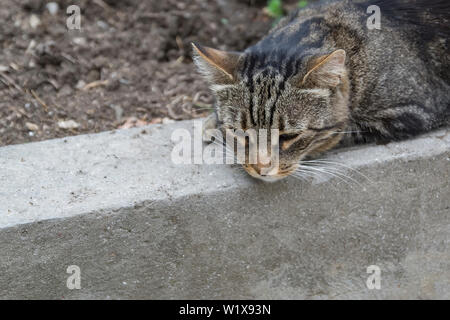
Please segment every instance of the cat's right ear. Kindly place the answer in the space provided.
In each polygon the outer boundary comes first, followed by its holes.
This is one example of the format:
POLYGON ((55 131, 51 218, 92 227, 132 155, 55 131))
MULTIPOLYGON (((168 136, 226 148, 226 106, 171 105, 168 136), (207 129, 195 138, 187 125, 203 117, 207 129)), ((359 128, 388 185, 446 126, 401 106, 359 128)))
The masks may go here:
POLYGON ((236 82, 236 72, 241 54, 234 52, 228 52, 222 51, 192 43, 194 60, 201 73, 202 73, 211 84, 232 84, 236 82))

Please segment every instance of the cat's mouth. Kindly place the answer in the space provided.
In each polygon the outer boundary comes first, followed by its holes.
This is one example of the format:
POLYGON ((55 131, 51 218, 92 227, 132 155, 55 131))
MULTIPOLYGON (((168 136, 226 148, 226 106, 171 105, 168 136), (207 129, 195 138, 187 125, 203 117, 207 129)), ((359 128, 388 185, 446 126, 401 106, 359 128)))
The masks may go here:
POLYGON ((285 167, 279 168, 279 167, 263 170, 266 168, 256 165, 251 165, 245 164, 243 166, 246 172, 251 176, 258 179, 262 180, 266 182, 274 182, 282 179, 287 177, 297 170, 298 166, 296 165, 292 165, 285 167))

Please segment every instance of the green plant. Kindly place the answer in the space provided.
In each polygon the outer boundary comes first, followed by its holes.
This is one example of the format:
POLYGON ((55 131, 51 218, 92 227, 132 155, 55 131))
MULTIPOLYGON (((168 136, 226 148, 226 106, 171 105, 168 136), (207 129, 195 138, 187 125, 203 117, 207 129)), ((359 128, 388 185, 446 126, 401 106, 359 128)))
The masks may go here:
MULTIPOLYGON (((268 4, 266 8, 267 13, 271 16, 277 20, 284 16, 284 12, 283 7, 282 0, 268 0, 268 4)), ((301 8, 305 8, 308 4, 308 0, 300 0, 298 3, 298 7, 301 8)))
POLYGON ((266 7, 268 14, 277 19, 278 19, 282 17, 284 12, 283 9, 282 4, 282 0, 269 0, 268 2, 268 6, 266 7))
POLYGON ((300 0, 298 4, 299 9, 300 8, 303 8, 307 6, 308 5, 308 1, 306 0, 300 0))

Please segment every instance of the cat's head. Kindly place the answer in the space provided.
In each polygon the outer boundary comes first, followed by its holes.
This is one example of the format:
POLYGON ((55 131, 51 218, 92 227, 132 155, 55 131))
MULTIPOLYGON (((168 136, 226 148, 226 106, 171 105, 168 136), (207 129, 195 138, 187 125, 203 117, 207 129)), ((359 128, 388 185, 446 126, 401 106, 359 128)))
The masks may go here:
POLYGON ((244 165, 245 170, 252 176, 266 180, 274 180, 285 177, 297 170, 299 161, 306 157, 328 150, 337 144, 342 137, 342 131, 346 128, 348 117, 348 79, 345 65, 346 55, 345 50, 337 50, 321 55, 309 55, 299 58, 264 54, 248 51, 241 53, 221 51, 193 44, 195 61, 200 71, 208 81, 216 99, 216 111, 223 129, 254 129, 279 130, 278 148, 279 152, 279 165, 273 170, 264 170, 267 166, 261 163, 244 165))

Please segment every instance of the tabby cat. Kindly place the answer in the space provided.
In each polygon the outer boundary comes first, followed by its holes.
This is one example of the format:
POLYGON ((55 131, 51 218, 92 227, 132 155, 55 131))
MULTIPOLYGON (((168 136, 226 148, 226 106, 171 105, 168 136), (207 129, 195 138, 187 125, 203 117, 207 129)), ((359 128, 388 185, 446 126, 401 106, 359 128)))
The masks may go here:
POLYGON ((197 65, 210 84, 216 99, 215 114, 206 121, 205 128, 217 127, 221 129, 279 129, 279 166, 268 174, 263 172, 264 163, 244 164, 245 170, 252 176, 266 180, 273 180, 288 176, 297 170, 302 159, 315 156, 340 144, 371 141, 384 143, 389 141, 404 139, 450 123, 450 73, 449 36, 450 6, 448 1, 401 0, 355 1, 344 0, 320 3, 298 11, 283 19, 260 41, 243 52, 226 52, 194 44, 194 58, 197 65), (367 24, 368 15, 367 8, 371 5, 379 5, 381 16, 381 29, 368 29, 367 24))

